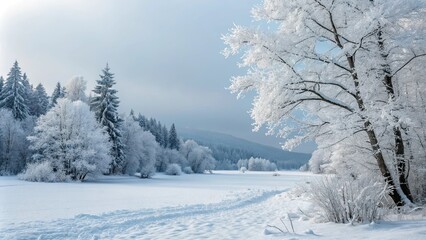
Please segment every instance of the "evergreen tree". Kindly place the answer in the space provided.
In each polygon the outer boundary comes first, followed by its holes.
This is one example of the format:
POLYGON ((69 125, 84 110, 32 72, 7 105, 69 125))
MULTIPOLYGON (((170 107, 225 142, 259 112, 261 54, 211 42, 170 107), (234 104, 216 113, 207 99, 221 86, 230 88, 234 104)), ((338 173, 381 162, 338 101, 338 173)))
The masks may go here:
POLYGON ((4 84, 4 80, 2 76, 0 76, 0 94, 1 92, 4 84))
POLYGON ((56 86, 52 94, 49 108, 51 108, 56 104, 58 99, 63 97, 64 93, 63 95, 63 88, 62 88, 60 83, 58 82, 56 85, 56 86))
POLYGON ((24 120, 28 115, 28 108, 26 104, 25 99, 26 91, 23 82, 20 68, 16 60, 9 73, 5 84, 4 85, 0 94, 0 107, 5 108, 11 109, 12 112, 15 119, 24 120))
POLYGON ((34 95, 34 89, 32 85, 31 85, 27 76, 25 72, 22 77, 22 85, 23 85, 25 90, 24 97, 25 103, 27 107, 29 116, 30 115, 35 115, 36 103, 37 100, 34 95))
POLYGON ((173 149, 179 150, 179 138, 178 140, 176 129, 174 124, 172 124, 172 125, 169 132, 169 146, 172 150, 173 149))
POLYGON ((143 131, 148 131, 149 129, 147 127, 147 122, 148 122, 147 118, 139 113, 138 117, 137 118, 138 123, 139 122, 140 127, 141 127, 145 130, 143 131))
POLYGON ((136 121, 136 117, 135 116, 134 111, 132 108, 129 114, 130 117, 135 121, 136 121))
POLYGON ((59 96, 61 96, 58 98, 64 98, 67 92, 65 87, 63 86, 62 88, 59 96))
POLYGON ((33 115, 39 117, 40 115, 44 115, 47 111, 48 110, 49 102, 47 94, 43 85, 42 84, 38 84, 33 93, 34 99, 34 103, 33 115))
POLYGON ((164 143, 163 148, 164 146, 166 149, 169 144, 169 134, 167 129, 165 125, 162 128, 162 136, 164 143))
POLYGON ((124 158, 124 145, 122 142, 122 135, 120 129, 122 120, 118 117, 117 109, 119 105, 118 97, 116 96, 117 90, 113 89, 112 88, 115 83, 114 78, 114 74, 110 72, 110 69, 108 63, 100 76, 100 80, 97 80, 97 85, 93 91, 95 94, 91 101, 91 108, 95 113, 96 118, 99 123, 104 126, 109 135, 109 139, 112 144, 110 153, 113 159, 111 163, 110 172, 112 174, 121 172, 123 168, 124 158))
POLYGON ((162 125, 160 121, 159 120, 155 126, 155 130, 156 134, 155 136, 157 141, 160 145, 160 146, 164 146, 165 142, 163 136, 162 129, 162 125))

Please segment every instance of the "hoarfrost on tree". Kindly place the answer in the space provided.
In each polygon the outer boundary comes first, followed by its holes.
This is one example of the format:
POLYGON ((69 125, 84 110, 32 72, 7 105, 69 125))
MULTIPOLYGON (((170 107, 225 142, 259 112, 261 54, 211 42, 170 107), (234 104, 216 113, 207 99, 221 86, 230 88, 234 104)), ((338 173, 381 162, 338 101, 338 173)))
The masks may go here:
POLYGON ((106 133, 99 125, 95 119, 94 115, 90 110, 88 105, 80 101, 76 101, 72 102, 67 99, 59 99, 56 105, 48 112, 40 117, 34 130, 34 134, 28 137, 29 141, 31 142, 30 149, 34 150, 33 161, 43 163, 45 160, 51 164, 53 172, 59 172, 76 180, 84 180, 88 174, 95 176, 107 172, 111 159, 109 152, 110 144, 106 133))
POLYGON ((124 154, 124 146, 122 142, 122 136, 120 126, 122 121, 118 115, 118 111, 119 101, 117 95, 117 90, 111 88, 115 85, 114 74, 110 72, 110 69, 108 63, 100 76, 100 80, 97 80, 97 84, 93 91, 95 94, 91 100, 90 106, 95 113, 96 118, 99 123, 106 128, 112 145, 110 153, 113 158, 110 169, 110 173, 114 174, 121 173, 123 169, 125 155, 124 154))
POLYGON ((244 52, 239 66, 249 68, 246 75, 234 77, 229 90, 240 95, 252 90, 256 92, 251 113, 255 131, 266 125, 269 134, 275 134, 288 139, 284 146, 290 149, 303 141, 315 140, 320 148, 327 149, 339 144, 356 154, 357 158, 366 160, 355 167, 366 170, 373 174, 380 173, 392 190, 389 194, 397 206, 409 204, 420 196, 409 188, 417 183, 410 177, 426 167, 424 150, 426 145, 424 100, 425 92, 423 77, 426 73, 423 64, 426 57, 426 2, 413 0, 404 1, 308 0, 292 0, 286 1, 266 0, 251 11, 255 20, 265 21, 269 28, 252 28, 235 26, 222 38, 227 46, 222 52, 226 57, 244 52), (374 162, 374 167, 364 168, 374 162))
POLYGON ((122 130, 123 128, 123 142, 125 146, 124 150, 125 156, 125 168, 124 166, 125 173, 132 175, 138 172, 142 178, 147 178, 152 176, 155 172, 155 168, 156 158, 159 151, 160 146, 156 141, 154 136, 149 132, 144 130, 140 127, 138 122, 135 121, 132 116, 129 116, 124 119, 122 130))

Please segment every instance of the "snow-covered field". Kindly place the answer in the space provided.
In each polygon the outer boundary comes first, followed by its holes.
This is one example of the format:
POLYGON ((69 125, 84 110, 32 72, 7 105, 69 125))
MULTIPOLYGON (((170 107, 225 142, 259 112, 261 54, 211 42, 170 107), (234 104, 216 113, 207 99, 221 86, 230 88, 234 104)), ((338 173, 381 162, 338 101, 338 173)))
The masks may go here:
POLYGON ((375 224, 354 226, 330 223, 315 223, 301 212, 308 213, 312 208, 311 204, 304 199, 295 197, 294 191, 290 191, 296 184, 308 181, 314 175, 297 172, 280 172, 280 176, 275 176, 270 172, 248 172, 218 171, 213 174, 172 176, 157 174, 151 179, 140 179, 132 177, 103 177, 86 183, 36 183, 20 181, 15 177, 0 177, 0 239, 362 239, 426 239, 426 220, 385 221, 375 224), (266 225, 276 226, 284 230, 284 234, 266 225), (280 221, 282 217, 291 234, 280 221), (289 219, 291 217, 294 228, 294 234, 289 219))

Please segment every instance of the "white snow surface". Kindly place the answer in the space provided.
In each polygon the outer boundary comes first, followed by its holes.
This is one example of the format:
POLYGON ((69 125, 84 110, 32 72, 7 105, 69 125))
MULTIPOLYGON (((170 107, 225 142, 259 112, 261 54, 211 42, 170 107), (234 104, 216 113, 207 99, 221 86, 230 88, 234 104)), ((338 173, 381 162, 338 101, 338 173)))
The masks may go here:
POLYGON ((37 183, 21 181, 14 177, 0 177, 0 239, 363 239, 404 239, 426 239, 426 221, 424 217, 416 220, 382 221, 374 224, 348 225, 329 223, 316 223, 301 212, 309 213, 312 208, 311 204, 290 190, 300 183, 307 181, 315 175, 307 173, 293 172, 279 172, 279 176, 273 176, 273 172, 257 172, 215 171, 214 174, 196 174, 176 176, 156 175, 151 179, 142 179, 124 176, 108 176, 82 183, 37 183), (278 226, 284 233, 266 225, 278 226), (295 231, 291 231, 290 218, 295 231), (281 222, 281 217, 289 232, 281 222))

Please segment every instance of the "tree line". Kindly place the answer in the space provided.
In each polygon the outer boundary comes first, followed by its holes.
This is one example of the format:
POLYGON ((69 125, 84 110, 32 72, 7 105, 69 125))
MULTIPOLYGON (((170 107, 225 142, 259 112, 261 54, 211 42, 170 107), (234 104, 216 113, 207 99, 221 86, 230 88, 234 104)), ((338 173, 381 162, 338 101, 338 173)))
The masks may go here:
POLYGON ((0 76, 0 175, 19 174, 21 178, 34 181, 48 181, 83 180, 87 177, 102 174, 136 174, 144 178, 152 176, 156 171, 164 171, 171 163, 190 170, 185 171, 199 173, 214 168, 215 160, 210 149, 199 145, 191 140, 183 141, 179 138, 174 123, 169 129, 154 118, 149 119, 141 114, 135 115, 133 110, 126 116, 118 114, 119 100, 115 88, 115 77, 107 63, 99 76, 91 95, 86 96, 86 81, 81 77, 75 77, 63 87, 58 81, 50 98, 41 83, 34 87, 30 83, 26 73, 22 72, 17 60, 5 79, 0 76))

